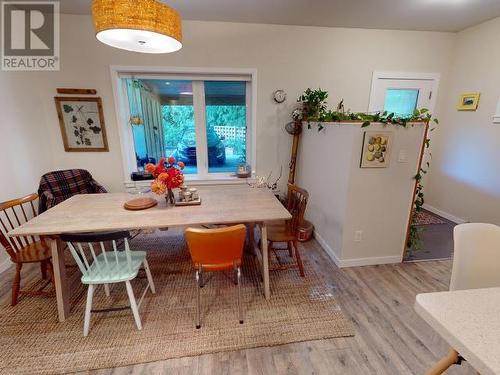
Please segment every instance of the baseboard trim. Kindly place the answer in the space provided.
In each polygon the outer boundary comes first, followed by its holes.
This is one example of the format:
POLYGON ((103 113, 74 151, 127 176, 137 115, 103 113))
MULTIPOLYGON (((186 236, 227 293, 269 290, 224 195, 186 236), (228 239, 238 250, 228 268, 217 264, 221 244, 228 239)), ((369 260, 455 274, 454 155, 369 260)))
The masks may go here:
POLYGON ((9 269, 12 263, 10 260, 11 259, 5 259, 4 261, 0 263, 0 273, 2 273, 9 269))
POLYGON ((445 211, 443 211, 437 208, 427 204, 423 204, 423 208, 435 214, 453 222, 457 224, 467 223, 468 221, 466 220, 453 215, 445 211))
POLYGON ((346 259, 342 260, 340 268, 367 266, 387 264, 402 263, 402 256, 385 256, 383 257, 356 258, 346 259))
POLYGON ((341 268, 341 262, 339 258, 337 256, 335 252, 327 243, 319 233, 315 230, 314 231, 314 237, 328 255, 337 266, 337 267, 341 268))
POLYGON ((339 259, 337 255, 333 249, 328 245, 321 235, 315 229, 314 236, 315 238, 336 265, 340 268, 364 266, 385 264, 402 263, 402 256, 391 256, 379 257, 361 258, 343 259, 339 259))

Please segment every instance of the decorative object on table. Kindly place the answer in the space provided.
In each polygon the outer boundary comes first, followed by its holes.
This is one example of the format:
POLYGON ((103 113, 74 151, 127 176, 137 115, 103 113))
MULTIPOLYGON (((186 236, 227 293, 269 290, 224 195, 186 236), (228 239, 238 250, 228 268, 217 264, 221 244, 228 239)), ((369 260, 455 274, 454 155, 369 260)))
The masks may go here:
POLYGON ((131 210, 136 211, 151 208, 157 205, 157 200, 150 197, 142 197, 138 198, 135 198, 128 201, 124 203, 124 208, 128 210, 131 210))
POLYGON ((177 11, 158 0, 116 0, 112 1, 104 0, 94 0, 92 4, 92 12, 96 37, 101 42, 116 48, 143 53, 169 53, 174 52, 182 48, 182 31, 181 18, 177 11))
POLYGON ((248 183, 248 185, 254 188, 266 188, 270 190, 277 196, 279 192, 278 187, 278 183, 282 176, 282 167, 280 167, 280 173, 276 180, 272 183, 270 182, 272 175, 272 170, 267 177, 257 176, 255 178, 255 182, 251 183, 248 183))
POLYGON ((158 195, 165 195, 168 204, 175 204, 175 196, 172 189, 180 188, 184 182, 184 176, 182 171, 186 165, 181 161, 177 163, 175 157, 170 157, 168 158, 161 158, 157 165, 151 163, 147 164, 145 168, 147 172, 152 174, 155 179, 151 184, 151 188, 152 192, 158 195))
POLYGON ((465 93, 461 95, 459 101, 457 109, 460 111, 476 111, 478 107, 480 96, 480 92, 475 92, 477 93, 465 93))
POLYGON ((363 136, 363 145, 360 166, 362 168, 386 168, 389 164, 390 152, 390 148, 392 144, 392 132, 366 131, 363 136))
POLYGON ((64 147, 66 152, 105 152, 109 151, 105 127, 103 111, 101 98, 77 97, 55 97, 55 101, 64 147))
POLYGON ((89 171, 82 169, 71 169, 67 170, 61 170, 48 172, 41 177, 38 190, 39 199, 38 203, 39 207, 38 213, 40 214, 73 196, 79 194, 94 194, 107 193, 106 189, 94 179, 89 171))
POLYGON ((197 188, 191 187, 193 188, 189 188, 186 186, 181 186, 179 192, 178 197, 175 202, 176 207, 177 206, 183 206, 200 205, 201 203, 201 199, 199 196, 197 188))
POLYGON ((247 163, 240 163, 237 168, 236 172, 236 176, 239 178, 246 178, 251 177, 252 171, 251 166, 247 163))
POLYGON ((286 101, 286 92, 282 89, 277 89, 273 94, 273 98, 276 103, 280 104, 286 101))

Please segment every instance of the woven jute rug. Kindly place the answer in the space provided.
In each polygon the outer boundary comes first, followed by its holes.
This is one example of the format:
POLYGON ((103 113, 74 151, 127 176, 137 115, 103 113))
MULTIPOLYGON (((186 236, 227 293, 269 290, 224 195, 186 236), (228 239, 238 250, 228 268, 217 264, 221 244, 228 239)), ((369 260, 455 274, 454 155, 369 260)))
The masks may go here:
MULTIPOLYGON (((155 296, 148 292, 140 308, 143 330, 137 330, 130 309, 108 313, 92 314, 90 335, 83 338, 83 314, 87 289, 81 285, 77 271, 72 269, 73 308, 71 317, 63 323, 57 323, 55 298, 24 297, 15 308, 5 302, 0 307, 0 371, 5 374, 28 373, 52 374, 121 366, 187 356, 318 339, 350 336, 354 334, 351 323, 342 313, 333 296, 334 292, 311 267, 304 253, 306 277, 300 278, 296 269, 271 273, 272 298, 267 302, 263 297, 260 277, 253 256, 245 256, 243 267, 242 298, 245 322, 241 326, 238 321, 236 305, 237 289, 228 274, 214 273, 202 290, 202 329, 195 329, 196 294, 194 274, 182 234, 166 232, 142 235, 133 241, 133 248, 146 250, 157 290, 155 296)), ((95 291, 93 308, 97 309, 129 305, 124 283, 111 286, 111 297, 106 297, 102 286, 95 291)), ((145 278, 132 281, 137 299, 146 284, 145 278)))

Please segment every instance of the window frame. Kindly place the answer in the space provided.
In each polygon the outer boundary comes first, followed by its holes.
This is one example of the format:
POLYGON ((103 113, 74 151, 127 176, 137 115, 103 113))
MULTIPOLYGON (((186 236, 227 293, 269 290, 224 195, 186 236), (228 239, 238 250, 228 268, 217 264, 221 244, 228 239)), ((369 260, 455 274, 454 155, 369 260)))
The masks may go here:
MULTIPOLYGON (((130 111, 128 104, 126 88, 121 79, 129 77, 140 78, 145 75, 150 79, 185 79, 193 81, 193 102, 205 102, 203 80, 231 81, 247 81, 246 90, 247 121, 246 144, 247 161, 252 167, 252 176, 255 175, 256 165, 256 137, 257 131, 256 127, 257 107, 257 70, 252 68, 212 68, 188 67, 123 66, 111 65, 110 69, 115 106, 115 110, 118 127, 125 181, 125 185, 131 183, 130 174, 137 171, 134 141, 131 127, 129 123, 130 111)), ((208 160, 206 140, 206 126, 196 126, 198 174, 186 175, 186 181, 214 183, 220 182, 224 183, 233 182, 239 180, 233 173, 208 173, 208 160)), ((205 125, 205 106, 200 110, 195 110, 195 124, 201 121, 205 125)))

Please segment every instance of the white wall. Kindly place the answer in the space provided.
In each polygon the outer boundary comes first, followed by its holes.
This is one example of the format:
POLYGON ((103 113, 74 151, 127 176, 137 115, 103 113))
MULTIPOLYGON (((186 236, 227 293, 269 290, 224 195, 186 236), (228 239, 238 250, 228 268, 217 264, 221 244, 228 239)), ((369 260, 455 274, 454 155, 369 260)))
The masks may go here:
POLYGON ((340 267, 401 262, 405 245, 407 225, 412 204, 415 180, 425 128, 422 124, 411 125, 406 128, 398 127, 392 125, 372 124, 367 128, 361 128, 360 124, 346 123, 348 124, 326 124, 324 130, 318 133, 315 129, 303 131, 297 165, 298 170, 297 183, 309 191, 310 199, 306 213, 306 218, 315 224, 315 236, 340 267), (360 168, 360 161, 364 131, 383 131, 392 133, 390 144, 391 150, 389 158, 390 162, 388 168, 360 168), (405 162, 398 162, 400 151, 404 151, 407 157, 405 162), (354 238, 356 230, 362 232, 361 241, 357 242, 354 238))
MULTIPOLYGON (((3 164, 0 180, 0 202, 30 194, 36 192, 41 175, 50 168, 49 158, 50 150, 48 146, 42 101, 43 94, 39 90, 37 73, 12 73, 6 74, 2 72, 0 76, 0 158, 3 164)), ((9 257, 0 245, 0 272, 10 265, 9 257)))
POLYGON ((257 173, 265 176, 272 169, 276 175, 282 165, 285 173, 289 159, 291 137, 283 131, 283 126, 289 119, 289 115, 299 93, 307 87, 319 87, 330 91, 332 105, 343 98, 350 108, 361 111, 367 109, 372 70, 393 70, 435 72, 445 73, 455 34, 438 33, 324 28, 184 21, 184 48, 178 53, 158 56, 130 53, 105 46, 95 39, 90 16, 62 16, 61 72, 57 73, 45 73, 41 81, 47 125, 51 140, 52 162, 53 167, 86 167, 111 191, 122 190, 124 177, 120 166, 121 156, 109 74, 109 65, 136 65, 258 68, 257 173), (103 99, 110 149, 109 154, 89 153, 64 153, 52 98, 56 87, 62 86, 96 88, 103 99), (288 101, 283 105, 275 105, 271 98, 272 91, 283 87, 288 93, 288 101), (414 53, 417 45, 419 53, 414 53))
POLYGON ((7 160, 5 173, 10 177, 2 177, 0 196, 2 200, 16 197, 36 189, 40 175, 46 171, 59 168, 86 168, 110 191, 123 190, 124 175, 109 70, 110 65, 194 66, 205 67, 254 68, 258 69, 257 174, 266 175, 272 170, 275 176, 283 166, 282 184, 285 183, 290 154, 291 137, 282 130, 295 104, 295 98, 307 87, 327 89, 330 93, 330 102, 333 106, 343 97, 348 108, 357 111, 367 111, 372 71, 379 70, 441 73, 442 82, 446 82, 448 68, 455 34, 445 33, 288 26, 184 21, 184 48, 177 53, 157 56, 126 52, 103 45, 95 39, 90 16, 61 15, 61 70, 57 72, 0 72, 2 116, 8 121, 2 121, 0 126, 7 128, 0 139, 2 160, 7 160), (53 99, 58 87, 94 88, 102 98, 110 153, 65 153, 63 147, 53 99), (288 101, 281 105, 274 104, 270 95, 280 87, 288 92, 288 101))
POLYGON ((431 206, 467 221, 494 223, 500 225, 500 174, 499 170, 500 160, 500 124, 493 124, 492 119, 500 94, 500 50, 499 46, 500 18, 492 20, 458 33, 449 70, 449 84, 442 90, 443 100, 439 115, 440 121, 439 129, 434 132, 432 140, 432 163, 429 177, 426 182, 426 202, 431 206), (460 93, 480 91, 481 95, 478 111, 473 112, 460 112, 456 110, 460 93))

